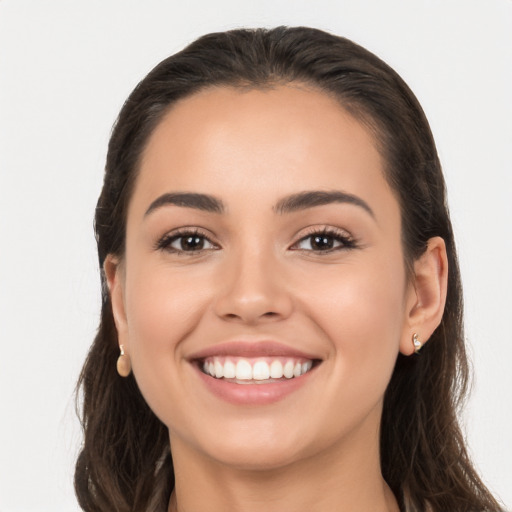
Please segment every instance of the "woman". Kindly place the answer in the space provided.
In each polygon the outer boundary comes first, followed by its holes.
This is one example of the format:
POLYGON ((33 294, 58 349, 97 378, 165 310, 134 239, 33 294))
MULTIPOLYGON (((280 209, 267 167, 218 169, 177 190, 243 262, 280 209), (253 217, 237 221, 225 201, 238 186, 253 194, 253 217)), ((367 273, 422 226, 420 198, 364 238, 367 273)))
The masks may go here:
POLYGON ((109 144, 104 185, 96 211, 96 229, 103 290, 100 328, 82 372, 84 445, 76 465, 75 485, 80 504, 87 511, 353 510, 364 511, 498 511, 499 506, 480 480, 469 461, 455 411, 465 390, 468 373, 463 336, 461 288, 441 169, 428 123, 415 97, 396 73, 371 53, 349 41, 314 29, 281 27, 273 30, 239 30, 205 36, 160 64, 136 87, 121 111, 109 144))

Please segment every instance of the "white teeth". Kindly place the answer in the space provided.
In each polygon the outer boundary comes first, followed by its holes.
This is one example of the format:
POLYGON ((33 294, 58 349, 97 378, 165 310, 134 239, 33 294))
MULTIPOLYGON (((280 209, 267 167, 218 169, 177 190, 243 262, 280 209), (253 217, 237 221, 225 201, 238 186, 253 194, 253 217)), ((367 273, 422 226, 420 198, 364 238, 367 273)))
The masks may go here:
POLYGON ((283 377, 283 367, 282 363, 278 360, 276 360, 271 363, 270 368, 270 377, 274 379, 278 379, 283 377))
POLYGON ((308 372, 312 367, 312 361, 307 361, 302 364, 301 373, 302 374, 304 374, 308 372))
POLYGON ((292 378, 294 375, 294 365, 293 361, 287 361, 284 366, 283 372, 285 377, 288 379, 292 378))
POLYGON ((223 366, 218 360, 215 360, 214 363, 215 377, 218 378, 222 378, 223 376, 224 367, 223 366))
POLYGON ((247 360, 241 359, 237 362, 236 367, 236 379, 241 380, 251 380, 252 378, 252 369, 251 365, 247 360))
POLYGON ((254 365, 252 369, 252 376, 254 380, 265 380, 269 379, 270 375, 270 369, 268 364, 264 361, 257 361, 254 365))
POLYGON ((224 378, 229 379, 234 379, 236 376, 236 369, 235 365, 232 361, 228 360, 224 363, 224 369, 223 374, 224 372, 224 378))
POLYGON ((289 379, 300 376, 308 372, 313 366, 313 360, 286 359, 282 357, 273 359, 268 357, 260 359, 248 359, 232 357, 211 357, 204 361, 202 366, 203 372, 218 379, 224 378, 225 379, 268 381, 272 379, 289 379))

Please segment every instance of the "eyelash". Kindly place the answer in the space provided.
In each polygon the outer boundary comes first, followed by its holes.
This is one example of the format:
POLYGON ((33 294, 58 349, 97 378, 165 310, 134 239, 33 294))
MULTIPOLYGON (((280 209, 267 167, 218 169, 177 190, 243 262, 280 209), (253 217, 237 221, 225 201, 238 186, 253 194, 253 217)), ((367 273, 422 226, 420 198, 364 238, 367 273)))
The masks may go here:
MULTIPOLYGON (((344 231, 333 228, 325 228, 320 229, 316 228, 312 228, 310 232, 303 236, 291 246, 291 250, 313 253, 323 255, 342 250, 348 250, 357 248, 357 244, 356 240, 344 231), (313 249, 305 249, 297 247, 301 243, 314 237, 319 237, 327 238, 339 243, 339 245, 325 250, 313 249)), ((219 248, 208 236, 199 229, 195 229, 183 228, 161 238, 155 245, 155 249, 181 255, 190 255, 194 253, 198 254, 204 251, 215 250, 219 248), (213 246, 212 248, 202 248, 195 250, 185 250, 172 247, 172 243, 186 238, 197 238, 201 239, 202 243, 207 242, 213 246)))
POLYGON ((316 228, 312 228, 306 235, 301 237, 291 248, 292 250, 296 250, 322 255, 330 254, 337 251, 354 249, 358 246, 355 239, 345 231, 334 228, 326 227, 320 229, 316 228), (300 243, 312 238, 314 237, 322 238, 327 238, 339 243, 339 245, 325 250, 303 249, 297 247, 300 243))
POLYGON ((197 228, 192 229, 188 228, 183 228, 163 237, 157 242, 155 247, 157 250, 161 250, 181 255, 183 254, 200 253, 206 250, 213 250, 211 249, 206 249, 202 248, 198 250, 188 250, 178 249, 171 246, 177 240, 188 238, 198 238, 209 243, 214 247, 219 248, 210 239, 207 235, 197 228))

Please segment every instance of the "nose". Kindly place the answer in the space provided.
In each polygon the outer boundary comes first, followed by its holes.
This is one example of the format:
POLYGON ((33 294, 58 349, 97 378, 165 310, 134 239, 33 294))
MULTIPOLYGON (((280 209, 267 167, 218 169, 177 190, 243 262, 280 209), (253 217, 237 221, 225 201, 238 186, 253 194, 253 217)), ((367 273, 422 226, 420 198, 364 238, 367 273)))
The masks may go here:
POLYGON ((229 262, 225 261, 225 268, 219 273, 218 278, 219 283, 217 296, 214 307, 216 315, 224 320, 252 325, 282 320, 290 316, 293 308, 293 302, 287 286, 282 267, 275 256, 261 252, 239 255, 229 262))

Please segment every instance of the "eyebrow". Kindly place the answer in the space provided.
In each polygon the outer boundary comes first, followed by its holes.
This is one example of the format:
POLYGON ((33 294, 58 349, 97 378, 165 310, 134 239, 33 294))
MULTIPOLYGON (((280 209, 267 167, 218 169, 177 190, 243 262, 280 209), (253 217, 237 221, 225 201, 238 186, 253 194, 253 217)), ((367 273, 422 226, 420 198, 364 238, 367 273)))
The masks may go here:
MULTIPOLYGON (((304 191, 283 198, 277 202, 273 209, 276 213, 282 214, 290 213, 314 207, 335 203, 343 203, 355 205, 361 208, 375 218, 374 212, 366 202, 357 196, 341 191, 304 191)), ((197 209, 203 211, 220 214, 224 213, 226 209, 223 202, 218 198, 207 194, 197 193, 166 193, 154 200, 146 211, 145 216, 149 215, 153 211, 168 205, 197 209)))
POLYGON ((213 213, 223 213, 225 209, 223 202, 219 199, 210 195, 198 193, 167 193, 160 196, 155 200, 151 204, 145 213, 145 217, 155 210, 167 205, 173 205, 183 207, 192 208, 213 213))
POLYGON ((289 213, 314 207, 335 203, 344 203, 358 206, 375 218, 375 214, 368 204, 362 199, 357 196, 344 192, 343 191, 307 191, 291 195, 282 199, 275 205, 274 210, 280 214, 289 213))

